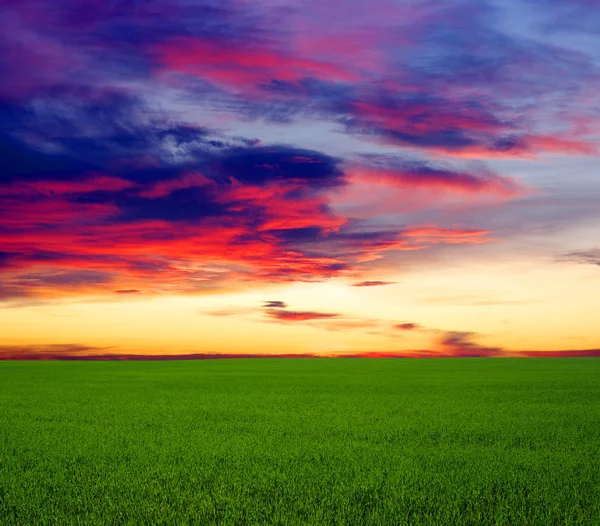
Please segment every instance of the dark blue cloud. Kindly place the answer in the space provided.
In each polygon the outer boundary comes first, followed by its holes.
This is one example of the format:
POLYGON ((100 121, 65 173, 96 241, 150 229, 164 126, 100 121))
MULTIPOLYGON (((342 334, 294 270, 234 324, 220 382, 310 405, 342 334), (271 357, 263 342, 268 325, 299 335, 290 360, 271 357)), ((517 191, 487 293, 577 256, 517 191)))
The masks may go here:
POLYGON ((216 162, 215 167, 218 173, 226 175, 246 184, 261 185, 271 181, 284 181, 292 183, 301 183, 314 188, 342 185, 344 174, 338 166, 339 160, 318 152, 284 146, 270 146, 247 148, 238 148, 225 151, 216 162))
POLYGON ((302 228, 279 230, 273 230, 272 233, 276 235, 285 242, 294 244, 311 243, 321 241, 325 239, 325 233, 323 228, 315 227, 305 227, 307 228, 302 228))
POLYGON ((123 222, 152 219, 178 222, 191 222, 212 217, 216 218, 223 217, 228 215, 227 207, 214 202, 214 194, 208 192, 202 188, 188 188, 174 191, 166 196, 154 198, 145 198, 124 194, 114 200, 121 212, 116 221, 123 222))
POLYGON ((44 177, 53 178, 65 178, 76 177, 83 172, 93 169, 95 165, 62 153, 47 153, 39 150, 5 133, 0 133, 0 157, 2 161, 2 170, 0 170, 0 180, 5 182, 32 178, 36 179, 44 177))

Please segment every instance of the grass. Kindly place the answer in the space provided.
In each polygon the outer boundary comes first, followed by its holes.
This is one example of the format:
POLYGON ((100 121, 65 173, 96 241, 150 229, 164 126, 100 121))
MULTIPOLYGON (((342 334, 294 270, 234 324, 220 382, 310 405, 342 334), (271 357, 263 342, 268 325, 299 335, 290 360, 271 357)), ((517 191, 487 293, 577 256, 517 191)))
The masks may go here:
POLYGON ((356 524, 541 525, 600 524, 600 359, 440 359, 436 360, 274 359, 162 362, 0 362, 0 524, 258 524, 356 524))

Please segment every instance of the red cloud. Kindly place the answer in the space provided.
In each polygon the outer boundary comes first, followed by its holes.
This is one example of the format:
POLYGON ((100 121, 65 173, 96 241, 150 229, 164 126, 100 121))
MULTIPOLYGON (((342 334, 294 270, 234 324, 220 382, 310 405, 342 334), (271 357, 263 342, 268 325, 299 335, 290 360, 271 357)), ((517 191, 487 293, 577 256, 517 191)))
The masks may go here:
POLYGON ((206 186, 214 184, 214 182, 200 173, 196 172, 190 172, 184 174, 178 178, 165 181, 159 181, 155 183, 148 188, 141 191, 140 194, 142 197, 153 198, 157 198, 166 196, 177 190, 206 186))
POLYGON ((268 49, 252 49, 247 46, 239 46, 231 42, 219 42, 189 37, 173 40, 160 46, 154 50, 159 64, 163 71, 193 74, 214 83, 235 87, 252 87, 275 80, 294 82, 309 77, 325 80, 342 81, 358 80, 354 75, 327 62, 303 58, 268 49))
POLYGON ((506 355, 507 351, 498 347, 490 347, 481 345, 475 341, 477 334, 471 332, 453 331, 447 331, 442 336, 436 350, 440 355, 450 357, 485 357, 506 355))
POLYGON ((346 246, 357 251, 356 257, 359 262, 366 262, 381 258, 383 252, 392 250, 407 251, 419 250, 438 244, 480 244, 492 241, 488 236, 491 232, 487 230, 469 229, 446 229, 433 226, 410 227, 397 234, 393 234, 386 238, 375 234, 371 240, 367 234, 355 241, 349 240, 346 246))
POLYGON ((440 169, 414 169, 398 167, 383 168, 375 167, 355 167, 351 172, 354 179, 358 182, 369 184, 380 184, 392 187, 422 189, 460 193, 487 193, 505 197, 514 197, 525 192, 523 186, 512 178, 486 174, 479 176, 464 172, 457 172, 440 169))
MULTIPOLYGON (((123 223, 104 222, 105 218, 115 216, 119 211, 112 206, 81 204, 55 198, 50 200, 34 202, 14 201, 13 205, 4 206, 3 224, 11 226, 0 233, 0 243, 5 253, 15 254, 5 265, 10 271, 3 276, 5 282, 18 283, 25 294, 26 288, 19 279, 20 271, 42 265, 46 267, 104 270, 115 274, 115 281, 109 284, 110 290, 162 290, 169 287, 185 291, 236 277, 241 272, 254 278, 274 281, 326 279, 350 271, 355 261, 367 261, 381 257, 381 252, 389 250, 414 250, 435 244, 480 243, 489 241, 487 230, 443 229, 431 226, 411 228, 383 239, 378 236, 336 238, 337 232, 346 220, 328 213, 322 200, 313 197, 288 204, 279 189, 257 189, 253 191, 241 188, 224 193, 223 199, 242 214, 247 210, 253 211, 234 220, 229 218, 208 218, 194 224, 152 220, 123 223), (287 247, 277 232, 307 227, 317 227, 331 234, 321 242, 335 247, 340 242, 345 254, 328 256, 312 255, 287 247), (238 268, 235 272, 223 273, 207 272, 188 263, 200 260, 207 264, 238 268), (47 228, 52 228, 52 236, 46 235, 47 228)), ((102 284, 88 284, 70 288, 72 294, 102 288, 102 284)), ((36 294, 53 295, 61 288, 55 287, 36 287, 36 294)), ((363 282, 362 286, 390 284, 363 282)))
MULTIPOLYGON (((10 282, 26 293, 26 287, 19 277, 19 270, 42 265, 46 268, 92 268, 110 271, 118 275, 110 290, 158 289, 174 286, 178 290, 192 290, 204 284, 203 280, 226 279, 228 274, 197 271, 187 261, 201 261, 238 268, 231 275, 247 273, 266 280, 324 279, 344 271, 348 266, 343 260, 315 255, 306 256, 302 251, 289 249, 277 233, 295 229, 315 228, 324 233, 337 231, 347 220, 329 211, 325 197, 304 190, 298 182, 284 180, 262 186, 244 185, 232 179, 224 185, 197 173, 185 173, 178 178, 139 187, 115 177, 91 177, 77 181, 37 181, 32 183, 5 185, 0 188, 1 207, 0 222, 5 228, 0 233, 2 252, 12 255, 3 265, 12 271, 4 276, 3 282, 6 286, 10 282), (119 195, 124 189, 131 195, 137 194, 149 200, 161 198, 175 191, 195 187, 203 187, 208 199, 223 208, 219 216, 175 224, 165 220, 119 220, 120 209, 107 198, 107 204, 89 203, 74 200, 73 195, 98 190, 119 195), (291 191, 299 194, 293 200, 287 196, 291 191), (151 287, 143 281, 153 277, 151 287)), ((36 295, 52 294, 52 287, 37 286, 36 295)), ((90 286, 70 287, 71 292, 87 292, 90 286)))
POLYGON ((569 350, 547 351, 522 351, 518 353, 519 356, 528 357, 553 358, 578 357, 600 357, 600 349, 587 349, 585 350, 569 350))
MULTIPOLYGON (((10 270, 3 274, 3 283, 18 282, 25 295, 26 287, 19 279, 20 271, 42 265, 46 268, 102 269, 116 274, 116 283, 107 284, 110 290, 129 290, 140 289, 159 291, 169 287, 183 292, 235 277, 241 272, 257 279, 276 281, 325 279, 345 271, 347 265, 340 259, 305 255, 301 252, 286 249, 276 236, 267 234, 261 235, 249 224, 234 225, 226 221, 207 221, 200 225, 181 224, 176 226, 166 221, 147 221, 128 224, 78 224, 77 206, 70 214, 59 206, 59 214, 44 217, 43 224, 54 226, 52 236, 46 235, 38 216, 27 216, 27 228, 16 228, 0 233, 0 244, 5 252, 17 255, 7 263, 10 270), (199 260, 204 264, 223 265, 229 268, 238 266, 236 272, 207 271, 193 262, 199 260)), ((36 287, 36 294, 52 296, 66 291, 56 286, 36 287)), ((97 291, 107 287, 96 285, 70 288, 71 293, 97 291)))
POLYGON ((485 236, 491 235, 491 231, 487 230, 471 229, 455 229, 441 228, 434 226, 424 226, 420 227, 412 227, 407 229, 402 232, 403 237, 408 238, 419 244, 425 243, 429 245, 438 243, 453 244, 476 244, 485 243, 491 240, 485 236))
POLYGON ((355 116, 376 123, 388 130, 395 131, 405 131, 409 130, 416 135, 448 129, 461 129, 478 132, 499 132, 507 127, 488 114, 472 109, 462 108, 458 111, 433 107, 427 103, 413 103, 408 106, 396 107, 385 106, 364 102, 353 102, 355 116))
POLYGON ((260 209, 264 215, 264 222, 259 226, 259 231, 286 230, 313 227, 318 227, 326 231, 336 231, 347 222, 346 218, 334 215, 327 207, 327 200, 322 196, 306 196, 301 199, 291 199, 287 197, 291 191, 298 191, 302 190, 302 185, 294 183, 290 184, 275 183, 265 187, 245 186, 233 181, 234 184, 218 196, 218 202, 229 205, 229 209, 235 211, 242 211, 250 207, 260 209))
POLYGON ((587 141, 574 138, 566 138, 551 136, 545 136, 531 136, 526 138, 526 143, 532 151, 539 151, 553 153, 559 153, 571 155, 595 155, 597 152, 597 146, 587 141))
MULTIPOLYGON (((539 152, 572 155, 595 155, 598 147, 576 135, 570 136, 540 135, 533 133, 516 133, 514 125, 508 124, 498 119, 490 112, 469 107, 448 101, 442 102, 423 101, 396 105, 392 104, 382 105, 357 100, 351 104, 351 113, 357 120, 357 129, 371 130, 379 140, 388 143, 427 149, 452 157, 475 158, 535 158, 539 152), (503 137, 514 135, 509 141, 503 143, 503 137)), ((474 186, 464 185, 474 190, 474 186)), ((401 177, 395 177, 401 181, 401 177)))
POLYGON ((410 331, 415 330, 420 328, 422 327, 418 324, 414 323, 402 323, 394 326, 396 329, 410 331))
MULTIPOLYGON (((489 241, 487 230, 444 229, 433 226, 407 228, 400 232, 355 232, 353 224, 329 206, 328 188, 340 188, 346 181, 335 159, 314 152, 274 147, 240 148, 203 165, 202 172, 171 169, 168 179, 144 178, 135 170, 120 166, 115 171, 120 177, 85 172, 68 180, 54 179, 54 174, 0 184, 0 242, 4 272, 0 284, 13 295, 48 297, 64 294, 141 290, 148 294, 163 292, 193 292, 245 279, 273 281, 316 281, 355 272, 357 264, 379 258, 387 250, 415 250, 436 244, 481 243, 489 241), (82 279, 73 270, 102 270, 104 279, 82 279), (32 269, 45 278, 37 281, 35 287, 23 275, 32 269), (67 271, 63 279, 52 278, 51 273, 61 269, 67 271)), ((387 285, 391 282, 364 282, 356 286, 387 285)), ((181 130, 182 141, 188 134, 181 130)))
POLYGON ((340 315, 333 313, 327 313, 308 311, 290 311, 282 309, 267 309, 267 315, 271 318, 282 321, 288 322, 296 322, 329 319, 338 317, 340 315))

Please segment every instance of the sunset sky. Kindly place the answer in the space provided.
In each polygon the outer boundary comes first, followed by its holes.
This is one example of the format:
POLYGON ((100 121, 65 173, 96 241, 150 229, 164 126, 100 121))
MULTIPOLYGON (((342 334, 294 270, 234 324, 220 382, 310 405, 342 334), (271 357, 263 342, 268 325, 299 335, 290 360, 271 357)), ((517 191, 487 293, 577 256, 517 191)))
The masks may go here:
POLYGON ((0 0, 0 357, 205 353, 353 355, 500 356, 600 348, 600 11, 596 0, 404 0, 145 0, 0 0))

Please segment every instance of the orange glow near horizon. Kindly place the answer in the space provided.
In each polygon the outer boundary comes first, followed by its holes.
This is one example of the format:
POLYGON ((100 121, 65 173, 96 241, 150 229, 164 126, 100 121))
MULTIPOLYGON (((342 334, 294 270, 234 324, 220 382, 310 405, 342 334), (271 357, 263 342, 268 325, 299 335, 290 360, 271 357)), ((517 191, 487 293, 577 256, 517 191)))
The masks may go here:
POLYGON ((534 270, 523 264, 490 269, 484 262, 471 267, 448 270, 445 275, 433 275, 422 268, 406 275, 396 275, 397 283, 368 287, 354 287, 352 282, 339 279, 328 282, 281 284, 254 288, 244 292, 207 295, 141 297, 137 295, 115 301, 105 297, 82 297, 75 300, 59 300, 0 310, 0 322, 4 328, 3 341, 4 346, 30 346, 72 344, 88 345, 90 354, 157 354, 166 355, 199 353, 220 354, 311 354, 329 356, 376 353, 408 353, 423 350, 445 355, 440 343, 448 333, 476 334, 468 337, 469 344, 484 348, 499 348, 507 353, 538 350, 553 351, 592 349, 600 342, 600 330, 595 322, 600 294, 600 280, 586 267, 574 265, 557 273, 552 267, 534 270), (398 324, 414 324, 414 330, 398 330, 398 324), (285 307, 266 307, 277 299, 285 307))

